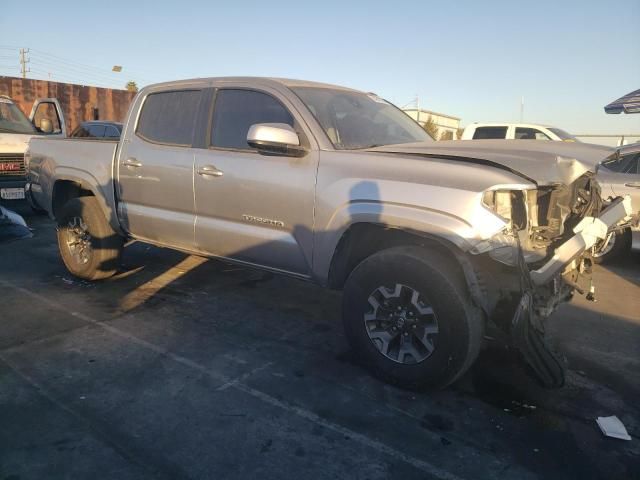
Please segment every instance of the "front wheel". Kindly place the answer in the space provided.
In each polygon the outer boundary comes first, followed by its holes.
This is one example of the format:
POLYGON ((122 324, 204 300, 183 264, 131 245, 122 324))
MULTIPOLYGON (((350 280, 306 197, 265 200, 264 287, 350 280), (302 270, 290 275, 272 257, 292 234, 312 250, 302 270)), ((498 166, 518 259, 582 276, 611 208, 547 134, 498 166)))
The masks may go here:
POLYGON ((71 274, 82 279, 95 280, 106 278, 113 275, 117 271, 123 247, 123 238, 115 232, 108 222, 101 210, 95 197, 87 196, 72 199, 64 205, 58 219, 58 225, 57 234, 59 250, 64 264, 71 274))
POLYGON ((442 388, 454 381, 467 370, 476 358, 481 346, 484 324, 480 311, 471 303, 464 279, 455 262, 436 252, 413 246, 389 248, 368 257, 353 270, 345 285, 343 301, 343 318, 346 335, 358 360, 384 381, 406 388, 420 390, 442 388))
POLYGON ((629 229, 612 232, 610 237, 606 243, 604 241, 597 243, 591 256, 596 264, 603 264, 612 261, 620 257, 624 253, 629 251, 631 246, 631 233, 629 229))

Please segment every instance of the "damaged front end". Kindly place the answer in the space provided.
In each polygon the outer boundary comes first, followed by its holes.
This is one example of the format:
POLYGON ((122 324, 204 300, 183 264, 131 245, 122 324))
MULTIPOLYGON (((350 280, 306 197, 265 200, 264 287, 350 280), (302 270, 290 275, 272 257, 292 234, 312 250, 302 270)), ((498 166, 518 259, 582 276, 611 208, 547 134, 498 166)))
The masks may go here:
POLYGON ((562 303, 571 299, 574 293, 584 294, 590 300, 595 300, 595 290, 591 276, 592 263, 591 252, 594 245, 607 237, 608 233, 618 222, 631 214, 630 199, 617 198, 607 205, 603 203, 599 185, 591 172, 585 172, 570 182, 545 185, 533 185, 519 189, 497 187, 484 193, 482 201, 484 206, 504 221, 505 226, 499 233, 475 246, 471 260, 486 302, 484 307, 493 323, 508 335, 545 386, 558 387, 564 384, 564 370, 561 362, 545 342, 543 321, 562 303))

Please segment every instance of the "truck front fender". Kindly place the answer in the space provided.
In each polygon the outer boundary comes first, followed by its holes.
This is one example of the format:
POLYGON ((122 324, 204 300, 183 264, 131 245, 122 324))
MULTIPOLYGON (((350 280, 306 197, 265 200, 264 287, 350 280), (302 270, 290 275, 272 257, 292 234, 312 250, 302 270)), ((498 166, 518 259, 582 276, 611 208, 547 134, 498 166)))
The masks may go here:
POLYGON ((354 203, 350 203, 337 210, 331 218, 326 228, 317 230, 314 236, 314 277, 323 284, 327 282, 333 257, 342 238, 351 227, 357 224, 371 224, 390 229, 395 229, 418 235, 441 240, 463 252, 467 251, 473 246, 470 240, 470 233, 473 229, 472 225, 461 218, 442 212, 419 207, 371 201, 365 201, 354 203))

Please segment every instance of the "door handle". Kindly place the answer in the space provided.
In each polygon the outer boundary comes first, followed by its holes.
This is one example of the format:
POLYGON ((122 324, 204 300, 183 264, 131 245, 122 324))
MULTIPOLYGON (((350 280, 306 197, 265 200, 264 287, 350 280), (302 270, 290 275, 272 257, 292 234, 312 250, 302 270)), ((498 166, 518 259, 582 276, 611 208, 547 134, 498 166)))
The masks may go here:
POLYGON ((223 176, 223 172, 212 165, 205 165, 197 169, 197 173, 202 176, 210 176, 219 177, 223 176))
POLYGON ((624 185, 627 187, 636 188, 640 188, 640 182, 631 182, 624 185))
POLYGON ((128 167, 141 167, 142 165, 142 163, 136 160, 136 159, 132 157, 125 160, 124 160, 123 164, 127 166, 128 167))

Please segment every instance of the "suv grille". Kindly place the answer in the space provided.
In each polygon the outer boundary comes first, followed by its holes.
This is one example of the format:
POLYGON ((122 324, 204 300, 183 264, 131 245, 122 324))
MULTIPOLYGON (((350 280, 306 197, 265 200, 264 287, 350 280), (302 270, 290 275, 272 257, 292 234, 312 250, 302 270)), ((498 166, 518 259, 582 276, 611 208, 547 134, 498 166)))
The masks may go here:
POLYGON ((0 177, 11 176, 22 176, 26 175, 25 165, 24 160, 24 154, 0 154, 0 177))

